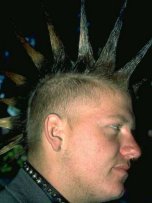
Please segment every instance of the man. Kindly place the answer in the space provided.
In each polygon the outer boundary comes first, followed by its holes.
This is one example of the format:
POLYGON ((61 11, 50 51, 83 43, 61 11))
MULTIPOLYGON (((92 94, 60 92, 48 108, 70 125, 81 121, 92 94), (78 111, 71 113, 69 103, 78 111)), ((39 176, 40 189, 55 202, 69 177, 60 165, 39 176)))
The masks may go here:
POLYGON ((131 165, 131 160, 139 158, 141 153, 139 148, 131 132, 135 127, 134 118, 129 95, 120 85, 104 78, 100 78, 92 75, 78 74, 62 74, 53 78, 47 77, 41 81, 32 95, 29 103, 27 129, 27 133, 29 149, 28 154, 28 161, 13 182, 0 194, 0 202, 69 202, 74 203, 105 202, 122 196, 124 192, 124 183, 128 176, 128 171, 131 165))
POLYGON ((124 183, 128 176, 128 171, 131 165, 131 160, 140 158, 141 151, 132 134, 135 124, 131 101, 128 91, 129 79, 133 71, 151 46, 152 40, 147 43, 134 59, 129 62, 122 68, 114 72, 115 67, 116 49, 119 36, 122 24, 122 15, 123 11, 126 6, 126 1, 124 4, 114 27, 107 42, 96 61, 95 61, 90 43, 88 38, 87 23, 84 6, 84 0, 82 0, 81 5, 80 34, 78 57, 75 63, 71 61, 64 51, 64 46, 54 31, 54 27, 51 23, 50 19, 47 19, 48 32, 49 32, 54 63, 49 66, 44 56, 32 48, 22 36, 18 36, 27 52, 38 69, 39 75, 43 75, 42 72, 50 72, 47 76, 40 80, 35 90, 30 97, 27 116, 27 132, 28 152, 27 161, 16 177, 0 194, 0 202, 7 203, 25 202, 38 203, 56 203, 60 202, 81 203, 96 203, 109 201, 121 197, 124 193, 124 183), (47 67, 51 67, 49 71, 47 67))

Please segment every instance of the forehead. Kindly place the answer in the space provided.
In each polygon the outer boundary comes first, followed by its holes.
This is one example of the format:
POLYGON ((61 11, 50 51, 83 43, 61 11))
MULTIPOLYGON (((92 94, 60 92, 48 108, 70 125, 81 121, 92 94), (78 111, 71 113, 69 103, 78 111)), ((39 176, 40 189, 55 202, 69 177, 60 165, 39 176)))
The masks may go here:
POLYGON ((71 106, 77 106, 77 108, 80 108, 82 105, 89 106, 87 107, 92 106, 99 107, 104 109, 105 104, 108 107, 106 104, 109 104, 109 107, 112 106, 116 106, 114 105, 118 102, 120 106, 125 106, 132 107, 131 100, 131 99, 130 95, 126 92, 120 90, 108 88, 103 89, 97 88, 95 89, 92 90, 94 91, 89 91, 89 94, 79 96, 76 98, 71 102, 71 106))
POLYGON ((97 97, 95 95, 93 98, 89 99, 90 98, 85 98, 83 101, 79 99, 79 100, 74 102, 71 106, 70 111, 72 113, 72 117, 79 118, 79 120, 88 119, 91 121, 95 118, 98 119, 102 119, 125 120, 132 120, 133 122, 133 114, 131 101, 130 97, 126 94, 119 91, 106 91, 108 92, 103 92, 98 94, 97 97))

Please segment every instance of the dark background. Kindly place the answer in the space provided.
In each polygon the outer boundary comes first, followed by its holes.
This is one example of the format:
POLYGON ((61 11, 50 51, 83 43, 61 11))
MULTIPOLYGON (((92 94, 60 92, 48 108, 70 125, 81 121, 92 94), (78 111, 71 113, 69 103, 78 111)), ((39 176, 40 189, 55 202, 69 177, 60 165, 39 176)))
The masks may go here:
MULTIPOLYGON (((30 59, 16 37, 12 23, 13 22, 18 30, 25 36, 35 40, 35 47, 47 56, 49 56, 50 50, 49 39, 42 9, 40 1, 36 0, 26 0, 19 1, 15 0, 13 1, 5 1, 3 7, 1 4, 0 13, 0 69, 14 71, 29 77, 32 80, 34 76, 34 72, 35 68, 30 59)), ((139 89, 138 94, 138 98, 134 106, 137 122, 137 127, 136 138, 140 145, 143 153, 141 158, 134 165, 130 172, 130 176, 126 184, 127 191, 123 198, 118 201, 120 203, 152 203, 152 173, 151 159, 152 151, 152 138, 147 132, 152 129, 152 124, 151 120, 152 112, 152 56, 152 49, 151 47, 138 67, 131 78, 131 84, 135 83, 144 78, 147 80, 139 89)), ((127 62, 145 45, 152 36, 152 28, 151 23, 152 15, 150 3, 150 0, 146 1, 129 0, 126 9, 124 19, 124 23, 122 28, 117 50, 117 58, 116 65, 117 69, 121 68, 127 62)), ((45 3, 49 12, 52 16, 53 22, 58 33, 66 48, 67 52, 72 59, 75 60, 77 56, 78 43, 79 37, 80 1, 76 0, 46 0, 45 3)), ((90 39, 94 52, 95 59, 97 58, 98 50, 104 46, 121 8, 123 1, 119 0, 105 0, 103 1, 97 0, 86 2, 86 7, 90 39)), ((7 97, 13 90, 9 81, 4 90, 7 97)), ((5 111, 1 106, 0 113, 2 118, 5 111)))

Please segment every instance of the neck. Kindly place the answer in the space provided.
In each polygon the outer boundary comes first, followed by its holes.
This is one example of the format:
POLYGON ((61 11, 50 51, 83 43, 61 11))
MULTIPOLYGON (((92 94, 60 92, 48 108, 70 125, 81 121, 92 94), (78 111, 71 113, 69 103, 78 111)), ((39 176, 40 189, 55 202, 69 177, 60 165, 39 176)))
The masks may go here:
POLYGON ((41 151, 41 154, 34 156, 28 156, 28 160, 31 165, 37 170, 39 174, 47 180, 49 184, 50 184, 71 203, 85 203, 94 202, 90 200, 90 197, 87 193, 81 186, 81 184, 78 184, 78 182, 73 176, 71 173, 69 168, 67 168, 65 163, 60 164, 60 160, 57 161, 57 164, 56 162, 56 158, 53 158, 53 156, 48 157, 41 151), (51 161, 50 158, 50 157, 51 157, 51 161))

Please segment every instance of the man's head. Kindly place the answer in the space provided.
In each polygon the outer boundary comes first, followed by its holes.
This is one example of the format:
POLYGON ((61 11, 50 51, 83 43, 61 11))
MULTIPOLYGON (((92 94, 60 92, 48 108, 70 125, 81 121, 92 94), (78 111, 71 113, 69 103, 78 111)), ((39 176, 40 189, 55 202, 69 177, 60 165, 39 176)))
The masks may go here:
POLYGON ((99 76, 82 74, 68 73, 66 74, 61 74, 53 76, 49 75, 42 79, 32 93, 30 99, 29 99, 27 127, 28 134, 29 144, 33 142, 33 140, 35 144, 40 139, 42 132, 44 121, 47 115, 52 114, 56 114, 63 118, 68 117, 71 110, 70 107, 72 103, 80 101, 82 105, 82 103, 90 101, 98 101, 100 96, 105 92, 109 93, 109 89, 114 91, 117 90, 124 92, 122 88, 125 88, 118 83, 107 79, 103 77, 99 78, 99 76))
POLYGON ((34 163, 36 167, 48 181, 71 202, 100 202, 120 197, 124 192, 124 188, 123 184, 127 177, 127 171, 130 166, 130 159, 140 157, 140 150, 133 137, 131 131, 134 127, 134 121, 130 97, 126 90, 125 90, 113 81, 95 76, 80 74, 66 74, 64 75, 59 75, 53 78, 47 77, 40 83, 30 99, 30 105, 28 113, 28 126, 27 126, 29 145, 29 157, 34 163), (35 156, 31 158, 31 154, 35 156))

